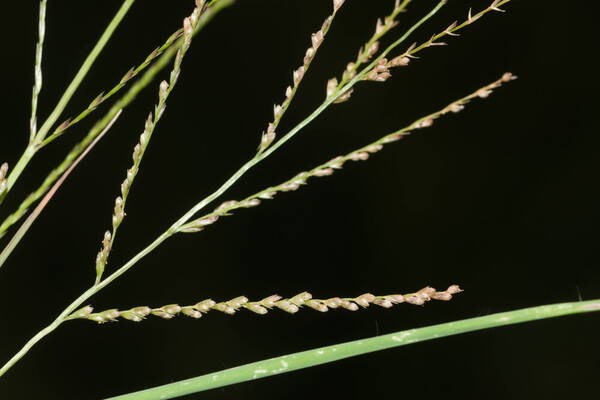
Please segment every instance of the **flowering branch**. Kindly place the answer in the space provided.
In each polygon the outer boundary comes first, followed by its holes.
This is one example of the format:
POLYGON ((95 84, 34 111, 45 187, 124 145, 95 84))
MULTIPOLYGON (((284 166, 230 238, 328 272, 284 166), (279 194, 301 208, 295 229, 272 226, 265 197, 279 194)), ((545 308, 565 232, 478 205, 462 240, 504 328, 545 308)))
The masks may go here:
POLYGON ((162 81, 159 86, 159 99, 158 103, 155 107, 154 112, 149 114, 146 120, 144 130, 140 137, 139 141, 134 148, 132 156, 133 162, 133 166, 127 170, 127 175, 121 186, 121 195, 115 199, 115 204, 112 219, 112 231, 106 231, 102 242, 102 247, 96 258, 96 273, 95 284, 99 283, 102 277, 110 253, 115 240, 116 233, 125 216, 125 208, 132 185, 139 170, 140 165, 155 128, 164 113, 166 106, 166 102, 171 92, 176 84, 181 71, 181 64, 191 44, 194 30, 198 22, 199 17, 204 9, 205 0, 196 0, 196 7, 190 17, 184 19, 183 38, 183 42, 176 55, 173 68, 170 74, 170 82, 162 81))
POLYGON ((38 41, 36 47, 34 73, 34 84, 32 92, 31 117, 30 120, 30 134, 29 143, 33 142, 37 133, 37 107, 39 94, 42 88, 43 77, 42 72, 42 61, 43 49, 45 34, 45 30, 46 10, 47 0, 41 0, 39 6, 38 35, 38 41))
POLYGON ((122 311, 110 309, 94 314, 92 306, 86 306, 70 315, 67 319, 86 319, 100 323, 115 321, 119 318, 140 322, 149 315, 154 315, 168 320, 180 314, 195 318, 200 318, 209 311, 213 310, 232 315, 241 309, 246 309, 260 315, 267 314, 269 310, 276 308, 294 315, 301 307, 305 306, 320 312, 326 312, 330 309, 345 309, 351 311, 358 311, 359 307, 366 308, 373 304, 385 308, 391 308, 394 304, 406 303, 416 305, 422 305, 431 300, 450 301, 455 294, 463 292, 458 285, 452 285, 444 291, 438 291, 434 288, 428 286, 415 292, 403 295, 399 294, 376 296, 370 293, 366 293, 354 298, 345 298, 335 297, 327 299, 313 299, 311 293, 303 292, 290 298, 283 298, 278 295, 272 295, 259 301, 250 302, 246 296, 240 296, 230 300, 218 303, 211 299, 203 300, 193 305, 183 306, 176 304, 171 304, 156 308, 141 306, 122 311))
POLYGON ((261 141, 259 148, 259 154, 268 148, 274 140, 276 136, 276 130, 283 116, 287 110, 293 99, 302 80, 315 57, 318 50, 325 38, 338 11, 346 0, 334 0, 333 5, 333 13, 325 19, 320 30, 311 35, 311 47, 308 48, 303 59, 303 64, 293 71, 293 84, 287 87, 285 93, 285 98, 281 105, 274 105, 274 118, 273 122, 269 123, 266 132, 262 134, 261 141))

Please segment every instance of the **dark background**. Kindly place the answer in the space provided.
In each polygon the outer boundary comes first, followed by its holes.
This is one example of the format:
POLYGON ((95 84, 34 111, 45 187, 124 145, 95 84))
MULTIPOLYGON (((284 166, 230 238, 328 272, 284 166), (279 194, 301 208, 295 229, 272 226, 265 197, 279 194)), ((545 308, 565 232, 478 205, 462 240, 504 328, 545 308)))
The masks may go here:
MULTIPOLYGON (((245 176, 222 200, 240 198, 382 136, 511 71, 521 78, 496 91, 490 99, 473 101, 464 112, 438 120, 434 126, 387 148, 365 163, 348 164, 342 171, 250 210, 242 210, 201 233, 173 238, 90 301, 98 309, 174 303, 191 304, 208 296, 221 301, 243 294, 255 300, 274 293, 290 296, 306 289, 320 297, 407 292, 429 285, 442 289, 456 282, 466 291, 450 303, 432 302, 423 307, 400 305, 390 310, 336 311, 323 314, 306 310, 292 316, 278 310, 261 317, 246 311, 232 317, 213 312, 200 320, 150 318, 140 325, 128 321, 99 325, 86 321, 69 322, 49 336, 0 381, 1 399, 99 399, 284 354, 400 330, 530 306, 600 297, 597 247, 598 189, 597 84, 592 15, 583 2, 514 1, 506 5, 507 14, 489 14, 443 46, 422 51, 421 57, 384 84, 361 83, 351 101, 331 108, 278 152, 245 176)), ((216 18, 194 41, 181 76, 147 154, 129 201, 128 214, 112 254, 109 272, 121 265, 250 158, 264 129, 309 44, 309 38, 330 11, 330 1, 242 0, 216 18)), ((186 397, 190 399, 335 398, 557 399, 590 397, 598 394, 600 315, 589 314, 482 331, 404 347, 186 397)), ((1 335, 0 360, 4 361, 93 281, 94 260, 133 147, 157 95, 153 83, 69 179, 0 272, 1 335)), ((138 0, 64 115, 75 115, 168 36, 193 7, 193 1, 138 0)), ((2 87, 4 100, 0 158, 13 165, 26 144, 37 18, 37 1, 12 2, 3 9, 2 87)), ((49 1, 40 119, 45 117, 120 3, 119 1, 49 1)), ((281 133, 305 117, 323 99, 325 80, 339 73, 373 31, 376 18, 387 14, 394 1, 347 1, 280 128, 281 133)), ((106 110, 106 105, 38 155, 0 210, 4 218, 106 110)), ((453 1, 414 35, 419 43, 466 14, 467 8, 484 9, 489 1, 453 1)), ((432 8, 436 1, 415 1, 390 40, 432 8)))

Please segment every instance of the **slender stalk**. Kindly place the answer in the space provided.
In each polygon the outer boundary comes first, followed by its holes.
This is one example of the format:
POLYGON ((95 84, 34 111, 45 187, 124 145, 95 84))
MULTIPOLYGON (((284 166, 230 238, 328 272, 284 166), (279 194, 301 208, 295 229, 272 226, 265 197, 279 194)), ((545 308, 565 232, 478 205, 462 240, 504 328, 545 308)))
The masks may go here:
POLYGON ((590 301, 554 304, 528 308, 455 321, 421 328, 407 330, 379 336, 324 347, 273 358, 196 377, 120 396, 112 397, 106 400, 143 400, 170 399, 229 385, 268 377, 373 352, 463 333, 574 314, 600 311, 600 299, 590 301))
POLYGON ((31 143, 35 138, 37 131, 37 107, 39 94, 42 88, 43 79, 42 68, 42 61, 43 49, 45 34, 45 25, 47 0, 41 0, 39 6, 38 37, 38 41, 36 47, 34 74, 34 86, 32 92, 32 99, 30 125, 30 137, 29 142, 31 143))
POLYGON ((9 242, 0 254, 0 269, 12 252, 16 247, 40 214, 73 170, 93 148, 96 144, 108 131, 112 126, 121 113, 117 113, 113 119, 95 140, 91 142, 85 150, 62 175, 55 183, 43 199, 29 216, 23 223, 9 242))
POLYGON ((97 58, 135 1, 136 0, 125 0, 109 24, 69 85, 59 100, 53 111, 40 128, 22 156, 12 170, 7 180, 7 188, 5 194, 10 190, 37 151, 37 145, 42 142, 46 135, 65 109, 70 100, 89 71, 97 58))

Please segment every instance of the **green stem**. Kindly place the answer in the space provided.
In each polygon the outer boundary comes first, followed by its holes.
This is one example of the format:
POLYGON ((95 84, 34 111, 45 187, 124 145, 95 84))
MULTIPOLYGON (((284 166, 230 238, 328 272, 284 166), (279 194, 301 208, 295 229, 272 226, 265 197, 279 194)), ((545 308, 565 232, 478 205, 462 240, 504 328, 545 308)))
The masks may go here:
POLYGON ((573 314, 600 311, 600 299, 590 301, 556 304, 528 308, 440 324, 427 327, 408 330, 301 352, 248 364, 153 388, 111 398, 106 400, 147 400, 170 399, 211 389, 285 373, 377 351, 438 338, 474 331, 573 314))
POLYGON ((60 116, 99 55, 112 35, 127 13, 135 0, 125 0, 109 24, 92 50, 87 57, 77 73, 61 97, 51 114, 37 132, 34 139, 29 145, 24 153, 7 178, 7 186, 5 195, 8 193, 37 151, 37 144, 42 142, 48 132, 60 116))

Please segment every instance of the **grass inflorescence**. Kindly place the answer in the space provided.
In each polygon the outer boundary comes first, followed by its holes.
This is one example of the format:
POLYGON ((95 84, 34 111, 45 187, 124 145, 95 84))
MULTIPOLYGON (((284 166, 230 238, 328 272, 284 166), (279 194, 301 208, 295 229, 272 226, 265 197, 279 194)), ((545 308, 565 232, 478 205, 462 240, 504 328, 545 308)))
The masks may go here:
MULTIPOLYGON (((397 50, 446 4, 448 0, 441 0, 425 15, 384 48, 380 40, 393 35, 401 14, 407 11, 412 0, 396 0, 390 13, 375 22, 375 29, 339 77, 332 78, 325 82, 325 99, 307 116, 286 132, 280 130, 280 124, 326 39, 340 10, 347 2, 343 0, 331 0, 331 11, 310 38, 310 44, 302 56, 302 63, 292 71, 291 83, 284 91, 284 99, 273 106, 273 117, 262 132, 255 154, 212 193, 199 200, 167 229, 125 263, 111 272, 106 272, 110 254, 126 214, 126 205, 151 139, 166 108, 167 101, 182 72, 182 63, 195 35, 224 8, 233 4, 233 0, 195 0, 193 10, 178 29, 161 45, 150 52, 141 64, 128 70, 112 88, 96 96, 83 111, 59 124, 58 120, 97 58, 136 0, 124 0, 117 12, 47 118, 38 130, 38 102, 43 82, 42 59, 46 27, 46 0, 40 0, 28 144, 13 168, 6 163, 0 164, 0 203, 7 196, 37 152, 54 141, 126 87, 122 95, 66 155, 63 161, 48 173, 45 179, 0 225, 0 239, 20 220, 27 216, 0 254, 0 268, 71 172, 113 125, 115 121, 164 68, 172 64, 169 79, 158 84, 158 101, 144 122, 144 128, 133 150, 131 167, 127 171, 114 204, 110 229, 104 233, 101 247, 95 259, 95 278, 92 285, 73 301, 48 325, 31 338, 19 351, 0 368, 0 376, 7 372, 42 339, 68 320, 81 319, 104 323, 121 319, 139 322, 150 316, 170 319, 180 314, 197 319, 211 311, 232 315, 243 309, 262 316, 276 309, 295 315, 302 307, 324 312, 334 309, 354 311, 374 305, 385 308, 401 303, 420 305, 432 300, 447 301, 462 290, 455 284, 440 292, 429 286, 412 293, 385 295, 362 294, 357 297, 318 299, 306 291, 286 299, 276 294, 253 302, 243 295, 219 303, 209 298, 190 305, 168 304, 160 307, 138 306, 123 310, 113 308, 95 312, 88 300, 124 274, 168 239, 181 233, 199 232, 241 208, 252 208, 285 192, 295 191, 313 179, 330 176, 351 162, 365 161, 391 143, 433 124, 438 117, 459 112, 473 99, 488 97, 495 89, 517 77, 509 73, 446 106, 376 140, 298 174, 280 184, 268 187, 242 199, 223 201, 210 212, 200 215, 201 211, 219 199, 251 169, 281 148, 332 105, 351 100, 359 83, 388 81, 396 71, 411 64, 421 50, 447 44, 441 40, 478 21, 487 13, 504 11, 501 7, 512 0, 496 0, 476 14, 469 9, 464 22, 454 22, 422 43, 409 45, 402 51, 397 50)), ((309 366, 399 345, 490 327, 579 312, 598 311, 596 302, 547 306, 443 324, 296 354, 300 362, 292 366, 287 356, 222 371, 220 376, 232 376, 221 382, 217 374, 195 378, 181 386, 177 383, 119 397, 125 399, 171 398, 215 387, 309 366)))

